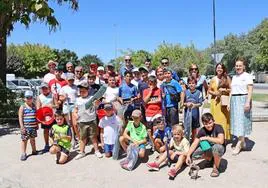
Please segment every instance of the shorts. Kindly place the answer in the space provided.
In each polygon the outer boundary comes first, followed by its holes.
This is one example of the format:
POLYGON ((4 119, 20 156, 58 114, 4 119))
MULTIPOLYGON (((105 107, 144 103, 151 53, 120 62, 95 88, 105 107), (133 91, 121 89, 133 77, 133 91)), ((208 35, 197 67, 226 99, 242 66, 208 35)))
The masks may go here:
POLYGON ((94 121, 86 122, 79 122, 78 125, 80 135, 81 139, 88 139, 86 138, 92 139, 96 136, 97 132, 97 124, 96 120, 92 120, 94 121))
POLYGON ((104 152, 107 153, 112 153, 113 151, 113 149, 114 145, 112 144, 104 144, 104 152))
POLYGON ((74 104, 70 104, 69 106, 65 104, 63 106, 63 114, 66 114, 64 115, 71 113, 69 112, 73 112, 75 108, 75 105, 74 104))
POLYGON ((69 156, 70 151, 62 146, 60 145, 54 144, 54 145, 59 147, 60 148, 60 152, 62 152, 68 156, 69 156))
MULTIPOLYGON (((145 148, 145 144, 140 144, 138 148, 140 151, 140 149, 144 149, 145 151, 146 146, 145 148)), ((130 145, 132 142, 129 142, 130 145)))
POLYGON ((47 125, 41 124, 41 128, 44 129, 51 129, 54 124, 56 124, 56 121, 53 121, 51 124, 47 125))
POLYGON ((162 115, 161 114, 157 114, 151 117, 146 117, 147 124, 147 128, 150 129, 155 125, 155 120, 160 117, 162 117, 162 115))
POLYGON ((205 151, 202 150, 201 147, 198 147, 194 152, 192 155, 193 158, 198 158, 202 156, 203 154, 208 153, 216 154, 221 157, 224 155, 225 151, 225 147, 222 145, 218 144, 214 144, 209 150, 205 151))
POLYGON ((27 128, 26 126, 25 131, 23 134, 21 131, 21 139, 24 141, 28 140, 28 139, 37 137, 37 129, 35 128, 27 128))

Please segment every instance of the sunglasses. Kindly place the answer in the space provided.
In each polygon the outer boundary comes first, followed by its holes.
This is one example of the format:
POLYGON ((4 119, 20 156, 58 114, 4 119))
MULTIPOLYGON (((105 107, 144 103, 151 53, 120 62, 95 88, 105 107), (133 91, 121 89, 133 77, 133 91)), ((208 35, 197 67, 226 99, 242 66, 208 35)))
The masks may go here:
POLYGON ((74 71, 78 73, 83 72, 81 71, 74 71))
POLYGON ((156 121, 157 124, 163 123, 163 121, 156 121))
POLYGON ((161 62, 162 65, 168 65, 170 63, 166 62, 161 62))
POLYGON ((34 97, 29 97, 31 96, 27 97, 24 98, 28 99, 32 99, 34 97))
POLYGON ((190 68, 190 71, 197 70, 199 69, 197 68, 190 68))
POLYGON ((131 59, 125 59, 125 62, 127 62, 131 61, 131 59))

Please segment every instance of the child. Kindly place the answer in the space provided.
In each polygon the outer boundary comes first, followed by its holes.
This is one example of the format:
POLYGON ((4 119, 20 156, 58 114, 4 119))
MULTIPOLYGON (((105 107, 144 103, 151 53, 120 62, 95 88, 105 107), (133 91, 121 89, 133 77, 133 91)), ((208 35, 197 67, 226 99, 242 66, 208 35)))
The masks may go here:
POLYGON ((85 104, 93 97, 89 95, 90 90, 88 82, 81 82, 78 86, 78 87, 80 91, 80 96, 76 101, 74 113, 74 118, 76 118, 77 119, 79 131, 80 139, 79 148, 80 146, 80 153, 74 158, 77 160, 86 156, 85 151, 85 147, 89 138, 92 142, 93 146, 94 146, 95 154, 98 158, 102 158, 103 157, 101 153, 99 152, 97 138, 97 129, 96 114, 95 107, 97 104, 95 101, 95 106, 92 106, 88 109, 85 108, 85 104))
POLYGON ((194 158, 198 155, 202 155, 203 153, 203 158, 205 158, 208 162, 213 163, 213 169, 210 175, 212 177, 218 177, 220 173, 219 170, 221 159, 225 151, 224 138, 224 131, 221 125, 215 124, 213 116, 209 113, 204 113, 201 118, 204 126, 204 127, 201 128, 198 133, 187 154, 186 162, 189 166, 192 163, 191 156, 194 158), (204 151, 204 148, 202 151, 202 146, 200 143, 203 141, 207 141, 211 147, 210 149, 204 151), (199 146, 199 143, 201 147, 197 147, 199 146))
POLYGON ((164 68, 164 74, 165 80, 161 86, 162 93, 162 97, 164 97, 163 103, 164 101, 164 107, 166 107, 166 111, 165 113, 166 119, 168 126, 172 126, 179 123, 178 108, 178 103, 180 100, 180 96, 182 92, 182 88, 178 82, 174 79, 172 79, 172 72, 173 70, 169 68, 164 68))
POLYGON ((182 101, 184 102, 183 105, 185 106, 184 119, 185 121, 186 119, 187 112, 191 111, 191 125, 187 124, 187 122, 184 122, 185 128, 185 132, 186 138, 187 136, 190 141, 190 135, 192 135, 191 139, 192 141, 195 137, 197 130, 200 126, 199 119, 199 108, 202 104, 203 100, 202 93, 198 90, 196 88, 197 80, 193 77, 188 77, 187 81, 189 89, 187 89, 184 93, 182 101), (192 132, 188 131, 191 130, 192 130, 192 132))
MULTIPOLYGON (((170 143, 169 148, 170 148, 169 153, 170 159, 174 162, 176 163, 174 167, 170 168, 169 172, 168 173, 169 176, 174 178, 179 170, 185 162, 187 153, 189 149, 190 145, 189 141, 184 137, 183 128, 183 127, 177 124, 173 126, 172 131, 173 136, 170 143)), ((158 171, 161 164, 167 160, 167 152, 166 152, 161 155, 160 156, 157 161, 153 162, 147 163, 147 165, 150 170, 154 170, 158 171)))
POLYGON ((30 141, 32 149, 32 155, 37 155, 35 140, 35 137, 37 137, 37 131, 38 127, 36 119, 36 109, 34 104, 33 103, 33 92, 29 90, 28 89, 25 93, 25 102, 24 104, 20 106, 18 113, 19 118, 19 122, 21 131, 21 137, 22 141, 21 144, 21 148, 22 152, 20 160, 24 162, 27 158, 26 150, 27 144, 27 142, 30 138, 30 141))
POLYGON ((169 126, 165 127, 164 123, 164 119, 161 117, 160 117, 155 120, 157 129, 154 131, 153 138, 154 142, 155 150, 161 154, 161 153, 165 152, 166 148, 165 149, 165 144, 171 135, 171 130, 169 126))
POLYGON ((120 104, 117 100, 119 95, 119 89, 116 85, 116 81, 115 76, 109 76, 108 79, 108 86, 106 91, 104 95, 103 94, 104 99, 103 102, 106 103, 112 103, 117 113, 121 106, 120 104))
MULTIPOLYGON (((43 82, 40 87, 41 89, 41 94, 37 97, 36 101, 36 105, 37 111, 40 107, 41 108, 46 106, 52 108, 56 106, 54 105, 53 104, 53 97, 52 92, 51 92, 47 83, 43 82)), ((43 151, 41 152, 45 153, 48 152, 50 147, 49 146, 49 131, 54 123, 54 122, 49 125, 45 125, 41 124, 41 128, 45 131, 43 131, 45 145, 43 151)))
POLYGON ((59 112, 55 114, 56 124, 53 125, 51 130, 50 131, 50 138, 52 143, 53 143, 49 151, 50 151, 51 154, 56 154, 57 159, 56 162, 58 164, 63 164, 67 161, 69 154, 70 149, 71 147, 71 143, 72 135, 70 126, 64 123, 64 114, 60 112, 59 112))
POLYGON ((128 144, 132 144, 136 145, 139 149, 139 156, 140 158, 144 158, 145 156, 145 145, 147 141, 146 139, 147 135, 146 127, 141 122, 141 111, 139 110, 134 110, 132 113, 132 117, 133 121, 129 121, 123 134, 123 136, 121 136, 119 140, 122 147, 123 147, 124 151, 127 151, 128 144))
POLYGON ((113 107, 111 103, 108 103, 104 105, 104 109, 106 114, 106 116, 101 119, 99 123, 99 127, 102 128, 101 132, 102 132, 101 136, 102 144, 104 147, 105 156, 108 158, 112 156, 112 153, 115 142, 118 137, 119 131, 120 130, 122 126, 122 122, 120 118, 114 114, 113 107))

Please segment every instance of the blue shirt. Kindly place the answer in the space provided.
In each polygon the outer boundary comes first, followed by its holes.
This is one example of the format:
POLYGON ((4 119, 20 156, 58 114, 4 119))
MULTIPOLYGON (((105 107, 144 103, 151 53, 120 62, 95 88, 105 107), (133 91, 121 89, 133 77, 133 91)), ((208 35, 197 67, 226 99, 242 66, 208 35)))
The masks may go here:
POLYGON ((143 97, 143 91, 148 88, 149 88, 149 87, 148 83, 141 80, 138 82, 138 91, 141 96, 142 99, 143 97))
MULTIPOLYGON (((195 104, 202 104, 203 100, 203 98, 202 93, 198 90, 197 89, 192 93, 188 88, 185 92, 185 101, 183 102, 186 102, 184 103, 191 102, 195 104)), ((195 119, 199 121, 199 108, 193 108, 192 111, 192 115, 193 119, 195 119)), ((187 108, 186 106, 185 110, 185 114, 186 114, 187 108)))
POLYGON ((119 98, 120 96, 123 100, 126 99, 130 99, 136 97, 137 97, 137 95, 138 91, 136 86, 131 83, 129 85, 125 83, 127 82, 123 82, 121 86, 119 88, 119 98))
POLYGON ((164 141, 164 137, 165 138, 169 139, 171 136, 171 128, 169 127, 167 127, 163 130, 158 129, 154 132, 153 136, 154 138, 158 138, 162 140, 160 141, 164 141))
POLYGON ((179 96, 182 91, 182 88, 180 84, 175 80, 173 79, 169 82, 164 82, 161 86, 161 88, 165 95, 165 101, 164 99, 165 105, 165 107, 176 107, 178 106, 179 96))
POLYGON ((127 67, 125 65, 121 67, 120 70, 120 75, 123 79, 124 75, 124 73, 127 71, 133 72, 131 71, 135 68, 132 64, 132 67, 129 69, 127 69, 127 67))
POLYGON ((176 80, 177 81, 181 80, 180 79, 180 78, 175 71, 172 71, 172 78, 176 80))

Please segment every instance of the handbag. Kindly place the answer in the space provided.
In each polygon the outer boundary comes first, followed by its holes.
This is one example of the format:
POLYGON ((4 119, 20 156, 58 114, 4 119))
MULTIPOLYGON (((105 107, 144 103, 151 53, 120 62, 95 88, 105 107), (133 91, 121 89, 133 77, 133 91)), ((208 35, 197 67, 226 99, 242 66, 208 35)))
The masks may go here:
POLYGON ((221 106, 227 106, 229 103, 229 96, 227 95, 221 95, 221 106))

